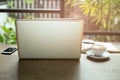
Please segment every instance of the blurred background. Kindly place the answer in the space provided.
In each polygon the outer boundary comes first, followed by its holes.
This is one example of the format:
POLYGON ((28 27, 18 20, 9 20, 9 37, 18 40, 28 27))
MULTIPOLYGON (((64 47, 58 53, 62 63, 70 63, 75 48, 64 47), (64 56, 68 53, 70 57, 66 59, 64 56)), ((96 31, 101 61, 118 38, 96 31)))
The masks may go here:
POLYGON ((85 38, 92 39, 98 41, 104 41, 119 42, 120 40, 120 36, 119 38, 120 32, 120 0, 0 0, 0 44, 16 44, 16 32, 15 28, 16 28, 15 24, 15 20, 18 19, 30 19, 49 18, 76 18, 83 19, 85 23, 84 36, 85 38))

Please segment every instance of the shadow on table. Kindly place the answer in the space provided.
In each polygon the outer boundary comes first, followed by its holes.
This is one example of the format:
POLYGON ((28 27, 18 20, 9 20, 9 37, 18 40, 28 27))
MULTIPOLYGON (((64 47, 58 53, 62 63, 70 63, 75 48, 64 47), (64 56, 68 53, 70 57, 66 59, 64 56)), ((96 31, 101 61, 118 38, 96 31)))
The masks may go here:
POLYGON ((110 58, 109 57, 104 59, 95 59, 88 56, 87 55, 87 59, 88 59, 95 62, 105 62, 110 60, 110 58))
POLYGON ((77 76, 80 72, 79 73, 80 62, 75 60, 20 60, 19 63, 19 80, 78 80, 79 78, 79 76, 77 76))

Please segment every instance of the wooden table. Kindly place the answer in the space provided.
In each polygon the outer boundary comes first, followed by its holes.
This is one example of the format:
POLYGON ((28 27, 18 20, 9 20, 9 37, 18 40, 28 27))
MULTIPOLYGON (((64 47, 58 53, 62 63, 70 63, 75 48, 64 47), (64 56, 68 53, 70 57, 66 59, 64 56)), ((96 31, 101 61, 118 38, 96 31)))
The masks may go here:
MULTIPOLYGON (((111 54, 109 59, 102 61, 92 60, 86 57, 86 54, 82 54, 80 60, 81 61, 71 60, 20 60, 19 61, 17 52, 13 53, 15 54, 9 55, 0 55, 0 80, 120 80, 120 55, 119 53, 111 54)), ((6 47, 8 46, 0 46, 0 51, 6 47)))

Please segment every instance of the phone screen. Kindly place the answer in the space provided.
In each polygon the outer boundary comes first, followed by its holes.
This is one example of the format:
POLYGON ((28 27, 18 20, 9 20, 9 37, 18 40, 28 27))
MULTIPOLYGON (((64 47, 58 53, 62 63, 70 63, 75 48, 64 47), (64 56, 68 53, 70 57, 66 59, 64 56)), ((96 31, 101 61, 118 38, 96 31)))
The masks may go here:
POLYGON ((7 48, 7 49, 3 51, 5 52, 11 52, 15 50, 15 48, 7 48))

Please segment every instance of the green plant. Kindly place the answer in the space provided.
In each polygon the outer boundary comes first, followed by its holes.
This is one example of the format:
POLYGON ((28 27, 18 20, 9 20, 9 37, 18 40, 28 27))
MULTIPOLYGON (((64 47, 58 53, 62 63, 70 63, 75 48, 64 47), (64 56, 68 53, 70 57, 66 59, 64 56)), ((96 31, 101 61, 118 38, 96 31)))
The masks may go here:
MULTIPOLYGON (((77 0, 67 0, 67 3, 65 3, 71 5, 71 7, 76 6, 78 6, 82 13, 82 15, 84 15, 83 19, 84 18, 88 20, 88 22, 86 23, 88 26, 88 27, 92 27, 92 28, 92 29, 90 28, 88 28, 92 30, 94 27, 94 30, 95 29, 99 31, 119 31, 120 29, 120 9, 119 4, 120 6, 120 0, 86 0, 82 2, 77 0), (95 24, 95 26, 94 26, 93 25, 95 24), (92 26, 90 25, 92 24, 92 26)), ((115 40, 116 38, 112 36, 99 36, 95 38, 98 38, 100 40, 105 40, 109 41, 114 39, 115 40)))
POLYGON ((7 44, 16 44, 16 33, 15 29, 12 28, 12 26, 15 27, 15 18, 8 17, 7 21, 2 25, 0 27, 3 31, 3 34, 0 34, 0 43, 7 44))
POLYGON ((120 22, 120 16, 119 12, 120 14, 120 9, 119 4, 120 6, 120 0, 86 0, 82 2, 81 2, 77 0, 74 0, 70 1, 72 0, 67 0, 67 3, 65 4, 70 4, 72 6, 77 6, 75 5, 79 6, 79 7, 81 10, 83 15, 84 15, 88 18, 89 22, 89 23, 96 24, 96 26, 100 28, 102 30, 106 30, 110 31, 115 30, 119 30, 119 27, 116 26, 120 25, 119 20, 120 22))

